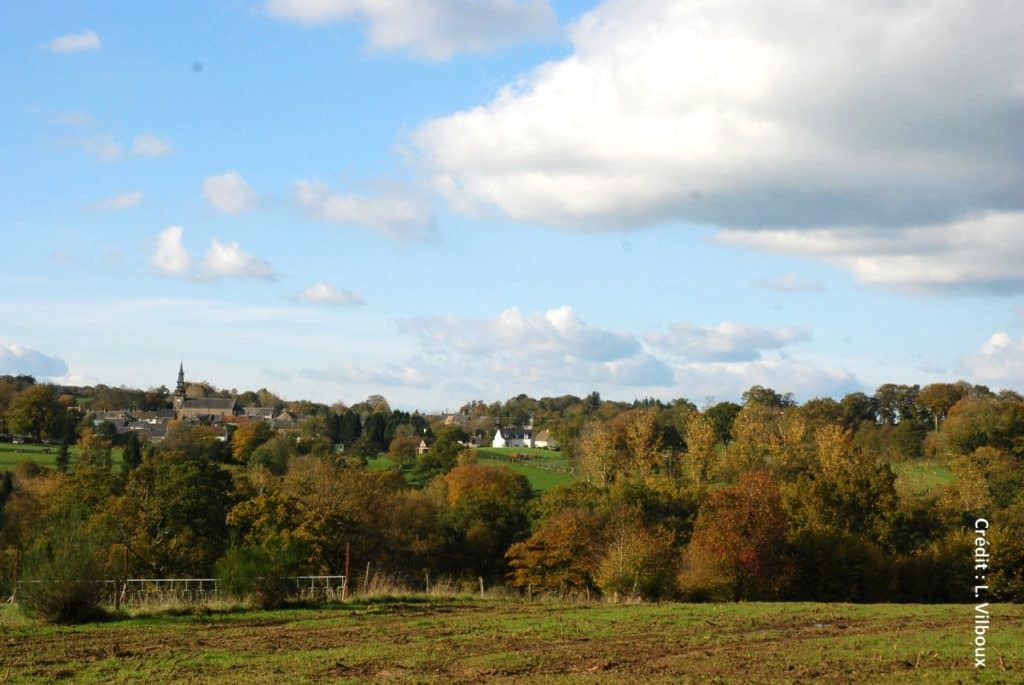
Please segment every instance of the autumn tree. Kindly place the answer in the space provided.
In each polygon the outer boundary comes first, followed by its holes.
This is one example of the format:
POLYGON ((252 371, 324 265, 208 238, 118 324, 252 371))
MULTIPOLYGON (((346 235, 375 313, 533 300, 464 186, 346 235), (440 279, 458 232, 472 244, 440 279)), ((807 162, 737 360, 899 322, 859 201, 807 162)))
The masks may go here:
POLYGON ((717 467, 716 436, 713 422, 705 415, 696 412, 692 412, 687 414, 684 424, 684 431, 687 450, 686 461, 689 479, 696 485, 702 485, 711 479, 717 467))
POLYGON ((510 582, 513 587, 540 593, 552 592, 569 593, 597 590, 595 578, 600 564, 600 553, 603 546, 604 519, 587 508, 568 507, 562 509, 550 518, 526 540, 509 546, 506 556, 511 569, 510 582))
POLYGON ((735 601, 743 599, 764 599, 776 596, 785 584, 786 571, 785 558, 787 522, 778 487, 766 471, 754 471, 743 474, 735 486, 713 491, 702 507, 696 521, 692 538, 684 558, 683 570, 679 579, 681 587, 692 596, 713 596, 720 593, 735 601))
POLYGON ((248 463, 254 451, 273 437, 273 430, 268 422, 261 420, 256 420, 240 424, 233 433, 231 437, 231 451, 233 460, 239 463, 248 463))

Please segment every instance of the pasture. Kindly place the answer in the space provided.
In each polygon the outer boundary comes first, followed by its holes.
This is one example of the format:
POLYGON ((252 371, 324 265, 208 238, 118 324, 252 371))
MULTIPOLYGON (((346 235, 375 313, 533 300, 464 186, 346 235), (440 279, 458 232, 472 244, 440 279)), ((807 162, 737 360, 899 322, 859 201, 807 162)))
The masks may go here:
MULTIPOLYGON (((59 445, 26 444, 19 444, 0 442, 0 473, 14 470, 18 463, 28 460, 34 462, 43 467, 56 468, 56 460, 60 447, 59 445)), ((122 458, 122 449, 116 446, 112 451, 112 457, 115 465, 120 465, 122 458)), ((70 451, 71 461, 72 466, 76 458, 77 447, 71 446, 70 451)))
POLYGON ((264 612, 246 610, 138 617, 74 627, 55 627, 32 623, 9 607, 0 610, 0 680, 12 683, 247 683, 521 683, 881 683, 1014 683, 1024 681, 1024 606, 997 604, 988 643, 987 669, 975 672, 972 656, 972 607, 965 605, 867 605, 790 603, 692 604, 579 604, 501 599, 431 598, 423 596, 264 612))

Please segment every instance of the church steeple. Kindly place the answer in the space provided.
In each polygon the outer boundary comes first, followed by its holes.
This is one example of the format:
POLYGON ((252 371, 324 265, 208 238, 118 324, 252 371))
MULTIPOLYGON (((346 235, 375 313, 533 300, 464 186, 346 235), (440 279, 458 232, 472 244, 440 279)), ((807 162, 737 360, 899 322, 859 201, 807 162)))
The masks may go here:
POLYGON ((177 382, 174 395, 183 398, 186 396, 185 380, 184 379, 183 363, 180 363, 179 370, 177 378, 177 382))

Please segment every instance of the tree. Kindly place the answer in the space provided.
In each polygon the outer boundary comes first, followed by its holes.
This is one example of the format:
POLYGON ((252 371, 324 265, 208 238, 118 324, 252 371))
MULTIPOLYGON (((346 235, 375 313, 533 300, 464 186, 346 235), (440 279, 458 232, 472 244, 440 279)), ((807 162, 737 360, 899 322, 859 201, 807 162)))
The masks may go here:
POLYGON ((78 460, 83 464, 93 465, 109 469, 112 464, 112 441, 89 428, 84 428, 78 443, 78 460))
POLYGON ((56 469, 61 473, 66 473, 68 470, 70 462, 70 439, 66 435, 62 441, 55 460, 56 469))
POLYGON ((206 574, 212 571, 214 561, 223 553, 227 537, 225 518, 232 490, 231 475, 217 464, 202 456, 195 458, 180 450, 165 450, 161 449, 130 473, 124 494, 114 507, 122 542, 127 546, 135 564, 160 578, 172 574, 206 574))
POLYGON ((777 408, 782 408, 794 406, 795 402, 791 393, 781 394, 772 389, 758 385, 754 385, 742 394, 742 400, 744 405, 748 405, 754 403, 777 408))
POLYGON ((503 577, 507 569, 504 557, 505 551, 514 543, 524 538, 528 531, 527 505, 532 496, 532 490, 526 478, 506 467, 474 465, 467 464, 455 467, 439 481, 444 485, 447 507, 442 518, 451 531, 452 556, 459 570, 494 579, 503 577))
POLYGON ((706 416, 696 412, 692 412, 687 415, 684 425, 687 454, 687 462, 689 478, 694 484, 699 485, 706 483, 712 476, 715 470, 717 458, 715 447, 715 430, 712 421, 706 416))
POLYGON ((231 452, 233 460, 239 463, 248 463, 254 451, 273 437, 273 430, 268 422, 261 420, 256 420, 238 425, 231 437, 231 452))
POLYGON ((670 532, 661 527, 651 528, 645 525, 637 512, 626 509, 616 512, 611 516, 604 553, 596 573, 596 581, 606 597, 612 595, 653 600, 670 597, 676 593, 677 552, 670 532))
POLYGON ((12 433, 29 435, 38 441, 45 437, 52 437, 62 432, 64 413, 63 408, 57 401, 53 387, 48 385, 30 385, 16 394, 11 400, 7 413, 8 428, 12 433))
POLYGON ((787 522, 778 487, 766 471, 743 473, 737 485, 712 492, 701 509, 695 524, 694 533, 684 559, 684 569, 680 577, 681 587, 692 594, 723 593, 733 600, 775 598, 785 584, 787 570, 784 558, 787 522))
POLYGON ((407 464, 412 462, 416 457, 416 452, 422 439, 411 424, 402 424, 395 429, 395 433, 389 445, 388 452, 392 459, 400 464, 407 464))
POLYGON ((732 430, 736 418, 742 408, 740 405, 730 402, 722 402, 706 408, 703 413, 713 424, 715 436, 715 442, 725 444, 729 443, 732 438, 732 430))
POLYGON ((511 586, 540 593, 549 592, 580 592, 598 589, 594 577, 600 564, 600 551, 603 546, 604 519, 584 508, 570 507, 563 509, 549 519, 525 541, 511 545, 506 554, 511 570, 511 586))
POLYGON ((142 448, 137 433, 131 431, 127 436, 123 450, 122 459, 122 475, 126 476, 142 463, 142 448))

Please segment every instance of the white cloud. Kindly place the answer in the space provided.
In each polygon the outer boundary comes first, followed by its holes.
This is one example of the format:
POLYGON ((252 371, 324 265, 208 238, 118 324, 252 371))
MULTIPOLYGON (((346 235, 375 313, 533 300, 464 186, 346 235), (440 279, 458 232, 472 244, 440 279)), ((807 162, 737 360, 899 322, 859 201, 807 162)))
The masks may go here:
POLYGON ((313 284, 301 291, 295 298, 299 301, 314 304, 337 306, 364 304, 363 296, 354 291, 337 288, 326 282, 320 281, 313 284))
POLYGON ((199 276, 204 279, 229 278, 245 278, 269 280, 276 280, 277 276, 276 272, 270 263, 247 253, 243 251, 238 242, 223 243, 213 237, 202 262, 199 268, 199 276))
POLYGON ((452 318, 432 317, 405 320, 399 323, 403 332, 416 334, 428 351, 452 350, 464 354, 486 356, 505 353, 518 358, 543 358, 557 362, 577 360, 600 362, 619 360, 641 352, 639 340, 630 334, 611 332, 589 327, 578 317, 569 305, 525 316, 515 306, 504 310, 497 318, 488 320, 460 320, 452 318))
POLYGON ((794 273, 789 273, 781 276, 770 278, 764 278, 754 281, 753 285, 758 288, 783 292, 819 292, 825 290, 824 285, 817 281, 811 280, 794 273))
POLYGON ((297 374, 306 379, 322 382, 341 383, 372 387, 376 386, 397 387, 426 387, 432 384, 423 371, 410 365, 388 365, 377 367, 367 367, 348 364, 324 369, 301 369, 297 374))
MULTIPOLYGON (((834 230, 862 226, 908 238, 905 228, 918 226, 935 235, 967 217, 1019 214, 1024 205, 1024 147, 1006 142, 1024 139, 1024 30, 1017 3, 958 0, 893 2, 765 3, 756 0, 607 0, 571 27, 572 55, 540 66, 504 88, 488 103, 426 122, 412 134, 412 142, 438 188, 458 211, 479 212, 495 209, 514 219, 578 229, 637 228, 664 221, 712 225, 734 230, 834 230)), ((870 282, 887 282, 897 277, 878 272, 871 263, 853 265, 870 282)), ((943 280, 925 264, 927 281, 943 280)), ((971 270, 965 258, 956 267, 971 270)))
POLYGON ((191 264, 191 258, 182 241, 183 231, 182 226, 169 226, 159 233, 157 237, 155 250, 151 258, 151 265, 160 273, 170 276, 184 276, 188 274, 191 264))
POLYGON ((546 0, 268 0, 265 7, 270 16, 309 25, 315 25, 361 18, 369 22, 369 42, 372 47, 385 50, 406 49, 414 54, 431 59, 444 60, 459 52, 486 52, 511 43, 551 35, 557 22, 556 15, 546 0))
POLYGON ((810 333, 801 329, 787 328, 768 329, 725 322, 712 326, 699 326, 683 321, 670 325, 666 331, 649 334, 645 340, 652 348, 670 356, 684 358, 691 361, 714 361, 731 362, 761 359, 762 351, 779 349, 795 342, 810 340, 810 333))
POLYGON ((977 352, 964 357, 962 367, 968 377, 975 382, 986 383, 1000 389, 1009 387, 1024 388, 1024 337, 1015 340, 1005 332, 997 332, 990 337, 977 352))
POLYGON ((132 153, 137 156, 146 157, 162 157, 171 154, 173 148, 169 142, 162 138, 152 133, 144 133, 136 136, 133 141, 132 148, 132 153))
POLYGON ((93 30, 86 30, 80 33, 71 33, 60 36, 53 39, 43 46, 47 49, 54 52, 65 53, 100 50, 102 45, 100 38, 93 30))
POLYGON ((752 361, 735 362, 687 363, 674 366, 677 393, 694 401, 709 397, 719 400, 736 400, 753 385, 760 385, 784 392, 793 392, 800 400, 815 397, 840 397, 848 393, 863 390, 862 384, 855 376, 844 370, 819 367, 815 365, 786 358, 766 358, 752 361))
POLYGON ((6 345, 0 343, 0 374, 22 375, 50 378, 63 376, 68 370, 68 365, 64 360, 17 344, 6 345))
POLYGON ((1023 292, 1024 286, 1024 212, 992 212, 940 225, 927 225, 904 228, 788 229, 760 231, 725 230, 716 239, 722 243, 752 247, 781 253, 814 256, 851 272, 860 282, 912 290, 1023 292))
POLYGON ((299 207, 312 217, 328 222, 365 227, 395 239, 414 239, 424 237, 434 229, 431 210, 427 202, 405 193, 391 192, 375 196, 333 193, 326 183, 313 180, 299 180, 294 185, 294 198, 299 207))
POLYGON ((106 198, 97 203, 97 207, 101 209, 121 210, 137 206, 143 200, 144 194, 140 191, 133 191, 106 198))
POLYGON ((121 145, 109 134, 102 134, 91 137, 80 139, 73 143, 86 152, 94 156, 103 161, 115 161, 120 160, 123 156, 123 151, 121 145))
POLYGON ((225 173, 206 177, 203 182, 202 191, 204 198, 219 211, 228 214, 237 215, 253 206, 257 200, 257 196, 242 176, 236 171, 230 171, 225 173))

